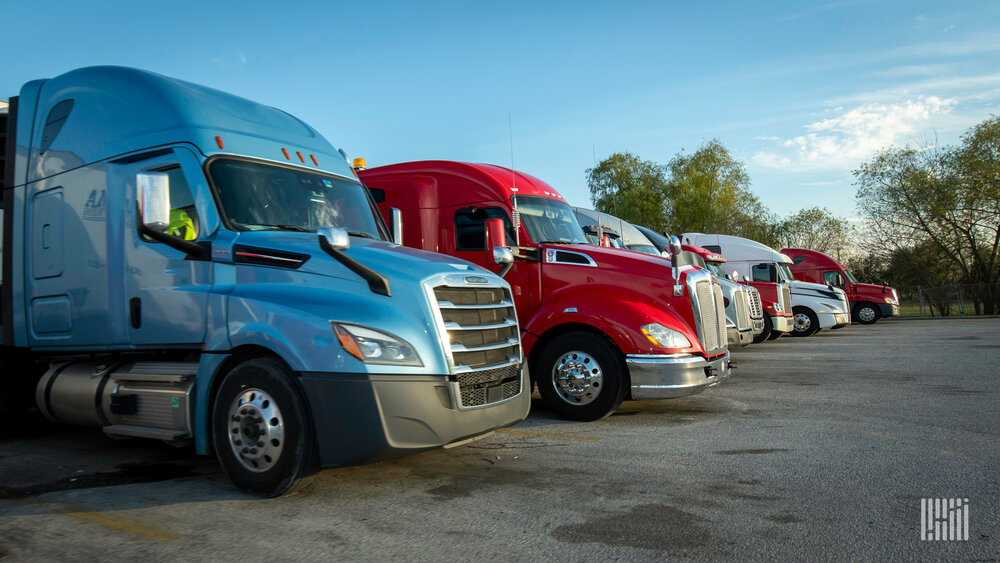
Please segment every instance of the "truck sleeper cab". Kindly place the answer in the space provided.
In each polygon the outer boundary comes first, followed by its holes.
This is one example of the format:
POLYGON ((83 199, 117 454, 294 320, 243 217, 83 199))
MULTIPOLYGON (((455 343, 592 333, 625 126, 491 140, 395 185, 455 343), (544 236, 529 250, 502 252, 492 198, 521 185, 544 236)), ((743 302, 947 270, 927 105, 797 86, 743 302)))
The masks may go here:
POLYGON ((340 153, 311 127, 284 112, 208 88, 143 71, 118 67, 93 67, 26 84, 11 104, 3 200, 2 385, 16 386, 33 375, 10 367, 34 362, 47 365, 34 391, 40 412, 59 422, 100 427, 109 435, 150 437, 180 444, 193 443, 198 454, 215 453, 225 473, 241 488, 266 496, 281 495, 305 484, 317 468, 371 462, 442 446, 518 422, 525 417, 530 403, 510 286, 496 275, 462 260, 394 245, 370 197, 340 153), (468 313, 493 315, 496 327, 472 325, 458 316, 468 313), (461 350, 444 342, 476 342, 461 350))
POLYGON ((693 233, 684 235, 685 239, 689 236, 710 242, 721 247, 728 259, 727 268, 732 268, 741 275, 748 275, 755 281, 786 283, 789 290, 793 316, 792 335, 802 337, 812 335, 825 328, 838 329, 850 324, 849 306, 846 295, 842 290, 829 286, 808 283, 796 280, 788 267, 791 263, 790 258, 761 243, 740 237, 728 235, 708 235, 693 233))
POLYGON ((791 258, 790 270, 797 279, 808 282, 828 285, 842 289, 847 296, 853 321, 862 324, 872 324, 883 318, 899 315, 899 300, 897 290, 884 285, 859 283, 850 270, 833 258, 820 252, 804 249, 787 248, 780 251, 791 258))
POLYGON ((595 420, 615 411, 623 399, 657 399, 691 395, 717 385, 731 375, 721 291, 708 274, 692 268, 672 271, 659 257, 589 245, 573 212, 556 190, 534 177, 499 166, 441 161, 426 161, 390 165, 359 171, 360 179, 370 188, 384 215, 394 208, 401 210, 403 240, 406 245, 451 255, 496 268, 488 258, 493 247, 509 245, 515 259, 505 277, 513 289, 529 369, 547 406, 561 417, 578 420, 595 420), (487 240, 483 225, 496 224, 501 240, 487 240))

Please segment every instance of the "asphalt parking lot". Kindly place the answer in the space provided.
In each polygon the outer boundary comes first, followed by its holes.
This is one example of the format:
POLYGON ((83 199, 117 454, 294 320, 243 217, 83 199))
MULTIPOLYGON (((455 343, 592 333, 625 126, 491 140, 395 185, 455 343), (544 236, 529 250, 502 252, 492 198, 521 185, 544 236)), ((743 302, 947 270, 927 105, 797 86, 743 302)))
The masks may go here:
POLYGON ((536 398, 526 422, 466 445, 379 464, 322 471, 308 490, 288 497, 262 500, 234 490, 211 458, 195 457, 190 450, 142 440, 111 441, 97 431, 9 421, 7 434, 0 437, 0 560, 318 559, 322 558, 434 560, 513 559, 523 560, 776 559, 1000 559, 1000 376, 1000 319, 988 319, 883 321, 873 326, 853 326, 803 339, 788 337, 734 352, 738 373, 726 383, 701 395, 667 401, 627 402, 619 412, 597 423, 571 423, 552 418, 536 398), (961 498, 969 501, 969 541, 921 541, 921 498, 961 498))

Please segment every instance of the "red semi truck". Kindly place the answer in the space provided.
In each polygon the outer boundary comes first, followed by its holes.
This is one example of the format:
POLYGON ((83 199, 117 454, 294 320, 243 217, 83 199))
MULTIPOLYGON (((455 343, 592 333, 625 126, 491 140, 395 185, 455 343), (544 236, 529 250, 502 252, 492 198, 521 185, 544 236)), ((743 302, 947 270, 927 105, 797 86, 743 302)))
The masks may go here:
MULTIPOLYGON (((615 411, 623 399, 662 399, 699 393, 726 380, 731 372, 722 293, 709 273, 693 268, 672 268, 657 256, 589 245, 570 206, 557 191, 537 178, 504 167, 446 161, 425 161, 382 166, 357 172, 395 230, 394 237, 408 246, 448 254, 496 271, 498 252, 509 246, 515 260, 504 267, 506 279, 511 285, 529 369, 547 406, 559 416, 577 420, 595 420, 615 411)), ((483 318, 483 326, 499 321, 483 318)))
POLYGON ((833 258, 820 252, 804 249, 785 248, 781 252, 792 258, 791 271, 797 279, 808 282, 830 285, 844 290, 850 303, 853 323, 872 324, 881 318, 899 315, 899 299, 896 289, 883 285, 859 283, 850 270, 833 258))

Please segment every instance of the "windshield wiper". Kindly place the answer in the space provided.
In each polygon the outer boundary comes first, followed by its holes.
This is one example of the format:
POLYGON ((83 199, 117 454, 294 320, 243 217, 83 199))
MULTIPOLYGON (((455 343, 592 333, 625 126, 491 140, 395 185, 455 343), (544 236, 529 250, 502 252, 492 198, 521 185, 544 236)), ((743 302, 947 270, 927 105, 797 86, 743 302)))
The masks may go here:
POLYGON ((310 233, 314 232, 314 230, 302 227, 298 225, 272 224, 254 224, 246 226, 253 227, 266 227, 292 231, 299 232, 306 232, 310 233))
POLYGON ((374 236, 366 232, 360 231, 356 231, 348 230, 347 232, 349 236, 354 236, 368 238, 378 240, 374 236))

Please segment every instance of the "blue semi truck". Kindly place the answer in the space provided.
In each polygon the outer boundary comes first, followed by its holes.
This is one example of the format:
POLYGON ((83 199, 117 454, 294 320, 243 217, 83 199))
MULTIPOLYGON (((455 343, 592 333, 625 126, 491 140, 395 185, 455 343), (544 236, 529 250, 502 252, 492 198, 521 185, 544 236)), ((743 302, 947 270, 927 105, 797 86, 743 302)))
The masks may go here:
POLYGON ((462 260, 398 246, 344 156, 310 126, 285 112, 219 91, 148 72, 120 67, 89 67, 25 85, 0 118, 3 146, 0 413, 33 409, 58 422, 99 427, 111 437, 144 437, 193 446, 200 455, 214 452, 225 472, 236 485, 260 495, 277 496, 303 486, 319 468, 376 461, 458 442, 522 420, 530 407, 510 286, 496 275, 462 260))

